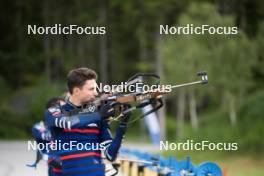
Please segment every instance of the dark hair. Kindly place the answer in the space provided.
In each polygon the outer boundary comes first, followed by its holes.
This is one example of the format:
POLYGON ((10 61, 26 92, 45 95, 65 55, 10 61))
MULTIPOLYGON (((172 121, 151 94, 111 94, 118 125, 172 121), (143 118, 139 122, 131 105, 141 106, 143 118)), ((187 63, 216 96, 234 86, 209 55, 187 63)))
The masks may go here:
POLYGON ((54 106, 59 105, 60 101, 66 101, 62 98, 58 97, 54 97, 50 99, 49 99, 46 105, 46 107, 47 109, 54 106))
POLYGON ((72 70, 68 73, 67 80, 68 89, 71 95, 73 92, 73 88, 76 87, 82 87, 85 83, 88 80, 97 79, 97 75, 95 71, 91 69, 87 68, 79 68, 72 70))

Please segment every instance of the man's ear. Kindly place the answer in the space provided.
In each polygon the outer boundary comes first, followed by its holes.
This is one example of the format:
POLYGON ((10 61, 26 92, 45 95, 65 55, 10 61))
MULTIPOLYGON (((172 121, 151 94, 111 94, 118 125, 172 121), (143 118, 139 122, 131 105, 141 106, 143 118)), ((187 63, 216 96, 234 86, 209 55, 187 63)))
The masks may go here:
POLYGON ((78 87, 74 87, 72 93, 73 91, 74 96, 75 95, 79 94, 80 90, 80 88, 78 87))

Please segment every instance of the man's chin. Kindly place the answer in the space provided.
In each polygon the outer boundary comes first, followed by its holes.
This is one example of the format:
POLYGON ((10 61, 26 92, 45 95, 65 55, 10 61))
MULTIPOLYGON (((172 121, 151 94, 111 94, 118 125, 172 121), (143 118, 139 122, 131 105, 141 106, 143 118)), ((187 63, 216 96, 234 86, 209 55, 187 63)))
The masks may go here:
POLYGON ((84 101, 83 104, 86 104, 91 103, 95 101, 95 98, 91 98, 91 99, 84 101))

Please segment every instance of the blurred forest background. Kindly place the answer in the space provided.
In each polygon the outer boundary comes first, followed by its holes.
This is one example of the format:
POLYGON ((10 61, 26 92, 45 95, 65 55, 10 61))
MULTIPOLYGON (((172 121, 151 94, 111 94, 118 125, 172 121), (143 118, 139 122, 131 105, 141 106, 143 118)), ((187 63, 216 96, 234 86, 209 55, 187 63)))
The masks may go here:
MULTIPOLYGON (((99 75, 99 82, 114 84, 125 80, 134 74, 140 72, 157 72, 161 77, 162 83, 175 84, 195 80, 196 71, 204 70, 208 72, 209 78, 209 86, 196 86, 185 89, 178 89, 166 97, 166 106, 159 113, 162 129, 163 138, 174 142, 187 139, 202 140, 209 140, 215 142, 239 142, 239 153, 259 154, 264 152, 264 62, 264 2, 259 0, 212 0, 200 1, 188 0, 144 1, 114 0, 64 1, 60 0, 54 1, 15 0, 1 2, 0 11, 0 97, 0 139, 23 139, 31 137, 31 128, 34 123, 43 119, 43 113, 46 101, 51 97, 61 95, 66 91, 65 77, 69 70, 81 66, 85 66, 95 69, 99 75), (76 24, 82 26, 106 26, 107 35, 27 35, 27 24, 34 24, 44 26, 52 26, 57 23, 64 25, 76 24), (215 26, 239 26, 239 35, 159 35, 159 24, 166 24, 173 26, 184 26, 189 23, 196 26, 204 24, 215 26)), ((141 131, 129 128, 131 139, 140 136, 144 141, 147 137, 143 124, 139 122, 133 125, 141 127, 141 131)))

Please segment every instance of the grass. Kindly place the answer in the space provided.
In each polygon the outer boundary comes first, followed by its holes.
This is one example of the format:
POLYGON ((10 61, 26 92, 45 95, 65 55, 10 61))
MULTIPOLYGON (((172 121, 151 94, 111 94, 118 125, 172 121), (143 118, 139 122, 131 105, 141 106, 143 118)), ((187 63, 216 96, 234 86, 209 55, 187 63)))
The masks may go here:
POLYGON ((245 157, 239 156, 241 157, 233 157, 227 158, 221 161, 216 162, 222 167, 224 172, 229 176, 263 176, 264 174, 264 159, 262 158, 259 159, 261 160, 257 160, 253 158, 249 157, 245 157))
POLYGON ((264 157, 263 155, 257 156, 245 154, 238 153, 232 154, 219 152, 211 151, 213 152, 203 151, 204 152, 198 151, 167 151, 162 154, 167 157, 170 156, 175 156, 178 160, 182 160, 189 156, 191 157, 192 162, 196 166, 203 162, 208 161, 217 163, 222 169, 223 171, 223 176, 263 176, 264 174, 264 157))

